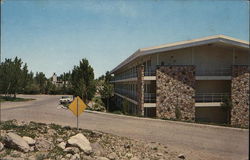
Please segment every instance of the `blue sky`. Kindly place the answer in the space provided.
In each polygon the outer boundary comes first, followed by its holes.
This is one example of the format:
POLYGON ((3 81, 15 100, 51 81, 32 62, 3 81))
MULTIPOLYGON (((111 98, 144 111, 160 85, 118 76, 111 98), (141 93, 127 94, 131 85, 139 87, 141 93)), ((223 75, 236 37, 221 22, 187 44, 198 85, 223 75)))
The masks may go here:
POLYGON ((2 11, 1 34, 2 42, 1 47, 2 59, 7 58, 19 57, 28 64, 30 70, 34 72, 39 71, 43 71, 48 78, 55 72, 58 74, 72 70, 73 66, 78 64, 81 58, 87 58, 94 69, 96 78, 108 71, 112 69, 127 57, 140 48, 196 38, 217 34, 222 34, 244 40, 249 40, 249 3, 245 0, 151 0, 61 0, 5 0, 1 7, 2 11))

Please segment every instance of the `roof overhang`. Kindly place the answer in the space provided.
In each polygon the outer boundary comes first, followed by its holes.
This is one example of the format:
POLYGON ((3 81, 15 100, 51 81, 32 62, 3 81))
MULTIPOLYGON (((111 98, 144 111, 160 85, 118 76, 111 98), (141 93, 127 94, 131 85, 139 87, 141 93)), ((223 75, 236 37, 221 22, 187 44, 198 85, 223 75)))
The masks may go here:
POLYGON ((249 43, 250 42, 237 39, 223 35, 214 35, 216 36, 211 36, 202 38, 184 41, 173 43, 156 46, 152 47, 139 49, 134 53, 126 59, 111 71, 111 73, 113 73, 127 64, 139 57, 141 57, 147 55, 174 50, 186 48, 191 47, 199 46, 209 44, 217 43, 221 43, 229 45, 236 47, 242 48, 249 49, 249 43))

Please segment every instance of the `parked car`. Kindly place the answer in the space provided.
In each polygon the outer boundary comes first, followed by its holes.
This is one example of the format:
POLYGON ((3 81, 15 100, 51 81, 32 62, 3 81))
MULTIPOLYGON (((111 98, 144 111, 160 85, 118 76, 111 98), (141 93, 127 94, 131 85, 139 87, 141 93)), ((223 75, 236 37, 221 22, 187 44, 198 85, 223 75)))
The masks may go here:
POLYGON ((73 100, 73 98, 69 96, 62 96, 60 100, 59 99, 60 104, 68 104, 72 102, 73 100))

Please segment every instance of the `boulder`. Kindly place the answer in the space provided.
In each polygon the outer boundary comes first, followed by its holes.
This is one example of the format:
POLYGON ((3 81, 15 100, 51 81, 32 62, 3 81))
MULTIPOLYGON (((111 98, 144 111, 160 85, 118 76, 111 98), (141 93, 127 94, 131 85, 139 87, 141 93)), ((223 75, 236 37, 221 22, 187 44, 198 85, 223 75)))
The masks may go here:
POLYGON ((57 146, 62 149, 64 150, 66 146, 66 143, 64 142, 62 142, 57 145, 57 146))
POLYGON ((18 135, 14 133, 10 133, 12 132, 8 133, 5 137, 5 145, 11 148, 17 149, 23 151, 23 152, 27 152, 31 149, 30 148, 28 144, 23 138, 18 135))
POLYGON ((4 148, 4 145, 0 142, 0 150, 1 152, 4 148))
POLYGON ((84 153, 89 154, 92 152, 92 148, 88 139, 81 133, 80 133, 76 135, 71 137, 70 138, 68 141, 68 143, 69 145, 79 147, 84 153))
POLYGON ((33 139, 29 137, 25 136, 21 137, 30 145, 35 145, 36 141, 33 139))

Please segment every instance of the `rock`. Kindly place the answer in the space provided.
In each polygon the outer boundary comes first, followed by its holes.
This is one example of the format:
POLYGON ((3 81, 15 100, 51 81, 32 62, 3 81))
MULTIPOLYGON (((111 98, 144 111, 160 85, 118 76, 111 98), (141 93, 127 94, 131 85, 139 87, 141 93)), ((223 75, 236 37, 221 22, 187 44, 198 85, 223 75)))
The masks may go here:
POLYGON ((33 146, 31 146, 30 149, 31 152, 35 151, 35 147, 33 146))
POLYGON ((91 157, 84 154, 85 155, 81 155, 81 159, 84 160, 95 160, 95 159, 91 157))
POLYGON ((79 154, 75 154, 69 159, 72 160, 80 160, 80 155, 79 154))
POLYGON ((157 156, 163 156, 163 154, 161 153, 157 153, 157 156))
POLYGON ((69 158, 73 155, 71 154, 66 154, 66 157, 69 158))
POLYGON ((102 137, 103 133, 98 131, 92 131, 92 134, 94 134, 94 136, 98 137, 102 137))
POLYGON ((71 139, 68 140, 68 144, 72 145, 73 146, 79 147, 81 150, 87 154, 90 154, 92 152, 92 148, 88 139, 81 133, 80 133, 76 135, 69 138, 71 139))
POLYGON ((47 134, 51 136, 52 136, 57 133, 54 129, 48 129, 47 134))
POLYGON ((63 142, 63 139, 62 138, 58 138, 57 141, 59 143, 63 142))
POLYGON ((64 153, 65 152, 72 154, 75 154, 80 152, 78 148, 74 147, 68 147, 64 149, 64 153))
POLYGON ((44 139, 40 139, 36 141, 35 148, 39 151, 45 151, 45 152, 53 149, 54 147, 54 145, 50 142, 44 139))
POLYGON ((92 143, 91 145, 92 149, 96 156, 102 156, 104 154, 104 150, 102 146, 98 143, 92 143))
POLYGON ((180 154, 179 153, 178 158, 182 159, 186 159, 185 158, 184 154, 180 154))
POLYGON ((0 150, 1 152, 4 148, 4 145, 0 142, 0 150))
POLYGON ((97 157, 94 159, 99 160, 110 160, 108 158, 104 157, 97 157))
POLYGON ((158 148, 157 144, 153 143, 148 144, 148 146, 153 150, 157 150, 158 148))
POLYGON ((130 144, 124 144, 124 148, 130 148, 131 147, 130 144))
POLYGON ((62 142, 57 145, 57 146, 62 149, 64 150, 66 146, 66 143, 64 142, 62 142))
POLYGON ((113 153, 108 154, 107 158, 109 158, 111 160, 117 160, 118 159, 118 155, 117 157, 116 153, 112 152, 113 153))
POLYGON ((29 137, 25 136, 21 137, 30 145, 35 145, 36 141, 33 139, 29 137))
POLYGON ((139 158, 135 157, 134 157, 129 160, 139 160, 139 158))
POLYGON ((126 152, 125 157, 129 158, 129 159, 133 157, 133 154, 129 153, 127 153, 126 152))
POLYGON ((11 148, 17 149, 23 151, 23 152, 27 152, 31 149, 30 148, 28 144, 23 138, 18 135, 14 133, 11 133, 11 132, 7 134, 5 138, 5 145, 11 148))

